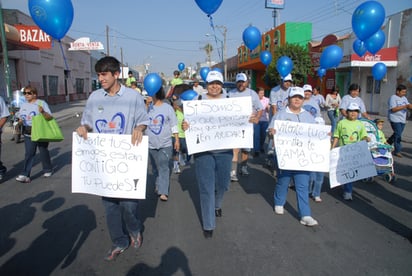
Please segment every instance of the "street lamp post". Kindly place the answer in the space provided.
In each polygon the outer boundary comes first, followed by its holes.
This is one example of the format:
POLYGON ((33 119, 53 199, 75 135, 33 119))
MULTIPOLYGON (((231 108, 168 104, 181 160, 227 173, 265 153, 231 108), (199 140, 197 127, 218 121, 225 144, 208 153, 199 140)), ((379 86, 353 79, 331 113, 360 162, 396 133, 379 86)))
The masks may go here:
MULTIPOLYGON (((221 44, 221 50, 222 48, 221 57, 221 62, 223 66, 224 72, 224 79, 226 82, 227 78, 227 66, 226 47, 226 38, 227 28, 224 26, 216 26, 214 27, 218 28, 221 32, 223 36, 223 41, 220 39, 215 35, 213 35, 215 39, 219 41, 221 44), (223 30, 220 30, 221 28, 223 30)), ((206 36, 213 36, 210 34, 206 34, 206 36)))

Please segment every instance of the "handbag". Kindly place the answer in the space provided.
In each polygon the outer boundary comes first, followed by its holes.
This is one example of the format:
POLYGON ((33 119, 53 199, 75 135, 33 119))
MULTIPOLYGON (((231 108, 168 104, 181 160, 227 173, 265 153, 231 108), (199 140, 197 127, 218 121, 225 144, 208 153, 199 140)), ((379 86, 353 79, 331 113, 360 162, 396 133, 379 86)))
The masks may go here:
POLYGON ((32 116, 32 119, 31 140, 37 142, 58 142, 64 140, 64 137, 60 128, 55 119, 53 118, 50 120, 46 120, 42 114, 32 116))

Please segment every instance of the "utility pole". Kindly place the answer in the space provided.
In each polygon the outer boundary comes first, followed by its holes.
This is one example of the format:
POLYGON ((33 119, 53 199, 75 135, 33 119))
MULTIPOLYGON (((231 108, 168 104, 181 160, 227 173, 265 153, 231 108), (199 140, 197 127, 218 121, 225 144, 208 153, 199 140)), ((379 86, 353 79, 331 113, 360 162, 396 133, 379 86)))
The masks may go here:
POLYGON ((224 80, 227 81, 227 45, 226 41, 227 37, 227 29, 226 27, 221 25, 222 26, 215 26, 219 29, 223 36, 222 54, 222 60, 224 68, 224 80))
POLYGON ((2 4, 0 0, 0 23, 1 41, 3 58, 4 74, 6 88, 6 92, 7 98, 11 98, 11 94, 10 75, 10 69, 8 55, 7 43, 4 25, 3 19, 3 15, 2 4))
POLYGON ((110 46, 109 41, 109 27, 110 26, 106 25, 106 42, 107 56, 110 56, 110 52, 109 48, 110 50, 109 44, 110 46))

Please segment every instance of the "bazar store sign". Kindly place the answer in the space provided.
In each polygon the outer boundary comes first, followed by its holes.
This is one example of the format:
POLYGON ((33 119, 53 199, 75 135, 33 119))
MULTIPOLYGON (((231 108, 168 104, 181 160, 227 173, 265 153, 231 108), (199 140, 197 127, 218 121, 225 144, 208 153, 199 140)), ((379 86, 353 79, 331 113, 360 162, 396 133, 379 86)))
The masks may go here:
POLYGON ((21 43, 30 45, 36 47, 40 49, 48 49, 52 48, 52 39, 48 34, 43 31, 37 26, 18 25, 14 25, 14 26, 19 32, 20 39, 19 39, 21 43))

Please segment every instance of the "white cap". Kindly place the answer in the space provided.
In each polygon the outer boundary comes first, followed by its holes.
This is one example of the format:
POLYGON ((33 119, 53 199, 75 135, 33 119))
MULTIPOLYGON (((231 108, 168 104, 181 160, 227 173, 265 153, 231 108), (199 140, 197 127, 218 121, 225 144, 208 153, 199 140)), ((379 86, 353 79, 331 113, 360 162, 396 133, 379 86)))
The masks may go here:
POLYGON ((293 80, 292 81, 292 76, 293 75, 289 74, 287 75, 283 78, 283 82, 290 81, 292 82, 293 80))
POLYGON ((246 82, 248 79, 246 74, 244 73, 238 73, 236 76, 236 82, 241 81, 242 81, 246 82))
POLYGON ((354 111, 360 111, 360 108, 358 104, 353 102, 352 103, 351 102, 347 108, 347 110, 354 111))
POLYGON ((291 87, 289 91, 289 97, 292 97, 298 95, 302 97, 304 97, 304 92, 303 88, 296 86, 295 87, 291 87))
POLYGON ((312 91, 312 86, 308 84, 306 84, 303 86, 303 90, 305 91, 309 91, 312 92, 313 90, 312 91))
POLYGON ((211 71, 207 74, 206 81, 207 83, 214 82, 214 81, 218 81, 222 83, 223 85, 223 77, 221 73, 217 71, 211 71))

